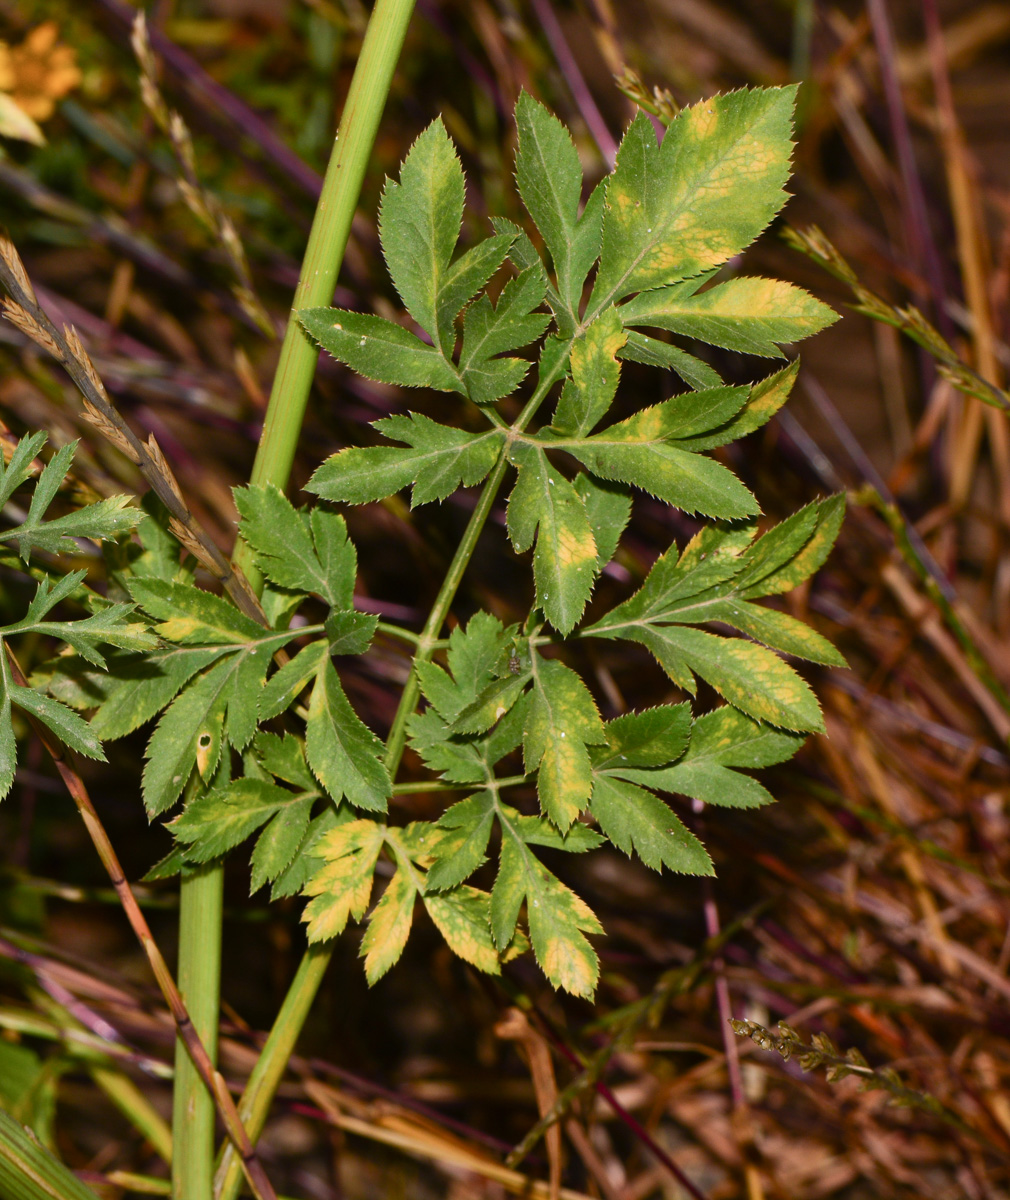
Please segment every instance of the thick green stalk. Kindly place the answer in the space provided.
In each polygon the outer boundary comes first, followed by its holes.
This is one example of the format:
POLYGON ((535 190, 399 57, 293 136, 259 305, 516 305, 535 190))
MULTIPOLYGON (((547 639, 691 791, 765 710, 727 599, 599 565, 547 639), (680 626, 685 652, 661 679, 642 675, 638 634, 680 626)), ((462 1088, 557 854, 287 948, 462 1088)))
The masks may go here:
POLYGON ((284 488, 289 476, 318 356, 318 349, 306 334, 295 316, 299 309, 330 304, 347 242, 363 179, 414 5, 414 0, 376 0, 344 107, 311 231, 272 389, 251 482, 258 484, 272 482, 284 488))
MULTIPOLYGON (((287 487, 319 353, 296 318, 299 309, 330 304, 344 254, 363 180, 414 5, 414 0, 376 0, 347 96, 310 233, 274 380, 250 482, 287 487)), ((238 1107, 254 1142, 261 1132, 275 1093, 329 962, 330 953, 314 948, 305 955, 238 1107)), ((214 1182, 214 1194, 234 1200, 243 1177, 237 1154, 225 1146, 214 1182)), ((261 581, 246 547, 240 544, 235 560, 258 591, 261 581)))
MULTIPOLYGON (((212 1061, 216 1065, 220 982, 220 952, 223 899, 223 871, 217 864, 184 869, 181 885, 180 910, 180 953, 178 985, 195 1029, 212 1061)), ((173 1097, 172 1181, 175 1200, 212 1200, 212 1175, 214 1155, 215 1110, 213 1100, 200 1078, 181 1040, 177 1040, 173 1097)))

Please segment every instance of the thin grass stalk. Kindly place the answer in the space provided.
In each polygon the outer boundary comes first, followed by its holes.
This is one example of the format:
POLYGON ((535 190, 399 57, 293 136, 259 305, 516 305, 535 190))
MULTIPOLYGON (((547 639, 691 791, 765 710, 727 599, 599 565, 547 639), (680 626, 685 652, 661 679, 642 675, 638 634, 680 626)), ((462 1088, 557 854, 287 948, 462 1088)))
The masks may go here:
POLYGON ((42 1146, 38 1139, 0 1108, 0 1195, 6 1200, 97 1200, 97 1195, 75 1176, 71 1170, 42 1146))

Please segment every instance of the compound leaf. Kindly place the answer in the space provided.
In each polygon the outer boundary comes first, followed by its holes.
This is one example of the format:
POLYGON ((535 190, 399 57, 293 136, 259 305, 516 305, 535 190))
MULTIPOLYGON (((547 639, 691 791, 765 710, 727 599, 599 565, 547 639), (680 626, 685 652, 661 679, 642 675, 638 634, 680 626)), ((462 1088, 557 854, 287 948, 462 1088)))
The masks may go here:
POLYGON ((229 647, 170 647, 155 651, 140 658, 133 658, 116 664, 115 681, 90 721, 93 731, 101 740, 114 740, 125 736, 153 717, 172 701, 189 680, 220 657, 231 652, 229 647))
POLYGON ((772 796, 756 779, 742 773, 740 769, 755 769, 773 765, 791 758, 805 742, 804 735, 771 728, 746 716, 732 706, 723 706, 699 718, 693 725, 690 744, 682 759, 676 764, 652 771, 627 771, 626 776, 651 787, 688 796, 715 805, 742 808, 752 808, 772 802, 772 796))
POLYGON ((221 856, 238 845, 283 809, 299 800, 296 794, 286 789, 262 780, 246 777, 199 794, 187 804, 184 810, 169 826, 177 840, 186 844, 185 856, 187 861, 205 863, 221 856))

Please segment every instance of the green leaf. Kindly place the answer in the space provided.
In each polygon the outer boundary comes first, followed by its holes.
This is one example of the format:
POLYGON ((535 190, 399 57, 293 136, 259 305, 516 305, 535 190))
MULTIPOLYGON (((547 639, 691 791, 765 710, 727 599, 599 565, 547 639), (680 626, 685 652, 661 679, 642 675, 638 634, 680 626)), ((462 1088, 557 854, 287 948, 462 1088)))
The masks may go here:
POLYGON ((536 816, 521 815, 501 803, 498 812, 503 813, 525 843, 572 853, 583 853, 602 845, 605 839, 587 824, 576 822, 563 834, 547 818, 536 816))
POLYGON ((183 813, 168 825, 176 839, 187 844, 185 853, 187 861, 204 863, 219 857, 238 845, 284 808, 297 802, 299 797, 286 789, 254 778, 242 778, 231 782, 222 788, 215 788, 199 794, 187 804, 183 813))
POLYGON ((263 627, 239 611, 231 602, 204 590, 186 584, 154 578, 131 580, 129 586, 134 599, 146 612, 161 622, 154 630, 166 640, 185 645, 236 645, 261 640, 265 632, 263 627))
MULTIPOLYGON (((10 683, 7 689, 10 702, 28 712, 53 732, 62 743, 85 756, 100 761, 107 761, 99 741, 90 725, 68 707, 44 692, 10 683)), ((5 775, 0 765, 0 785, 5 775)))
POLYGON ((758 236, 784 204, 791 150, 792 117, 796 85, 782 88, 751 88, 707 99, 682 110, 669 126, 659 147, 652 123, 643 112, 636 117, 624 137, 608 184, 600 265, 590 307, 594 313, 627 295, 681 281, 730 260, 758 236))
POLYGON ((317 595, 333 608, 352 609, 357 565, 356 552, 347 535, 346 524, 342 516, 318 507, 310 514, 296 509, 275 484, 232 489, 240 517, 239 533, 253 551, 257 564, 264 575, 283 587, 317 595))
POLYGON ((200 753, 201 774, 206 778, 213 770, 220 752, 224 715, 239 656, 233 654, 214 665, 187 686, 168 708, 149 741, 146 753, 147 762, 143 774, 143 798, 149 816, 153 817, 170 808, 182 793, 200 753))
POLYGON ((253 751, 259 763, 266 771, 305 792, 316 789, 315 781, 305 761, 304 743, 292 734, 279 735, 261 731, 256 737, 253 746, 253 751))
POLYGON ((366 977, 369 985, 374 985, 401 956, 410 933, 417 890, 410 872, 401 864, 372 912, 361 944, 360 953, 364 957, 366 977))
POLYGON ((723 381, 716 371, 706 363, 675 346, 654 339, 630 329, 627 335, 627 342, 618 355, 621 359, 638 362, 648 366, 671 369, 693 389, 700 390, 720 386, 723 381))
POLYGON ((424 894, 423 899, 425 908, 453 953, 483 972, 491 974, 500 974, 500 963, 490 932, 489 907, 489 895, 472 887, 462 886, 440 895, 424 894))
POLYGON ((125 620, 135 607, 129 604, 115 604, 87 618, 71 621, 40 621, 32 623, 21 622, 16 628, 18 632, 33 632, 55 637, 72 646, 84 658, 98 667, 105 666, 105 659, 97 646, 112 646, 129 651, 155 651, 159 645, 158 639, 151 634, 146 625, 125 620))
POLYGON ((0 507, 5 506, 14 493, 32 474, 33 461, 47 441, 47 436, 43 431, 21 437, 14 448, 9 461, 4 455, 0 455, 0 507))
POLYGON ((832 548, 845 516, 845 495, 841 493, 821 501, 815 501, 765 535, 757 545, 761 546, 774 533, 791 523, 804 524, 810 511, 814 512, 815 520, 807 540, 793 556, 782 561, 776 559, 766 573, 751 572, 743 582, 745 598, 777 594, 790 590, 809 577, 824 564, 832 548))
POLYGON ((379 622, 378 616, 353 610, 331 611, 325 623, 325 629, 329 645, 329 654, 337 656, 350 656, 364 653, 370 646, 379 622))
POLYGON ((426 876, 426 892, 431 893, 456 887, 472 875, 486 860, 486 854, 495 815, 494 797, 489 791, 483 791, 454 804, 439 818, 438 825, 447 835, 439 841, 434 852, 434 861, 426 876))
POLYGON ((471 736, 454 735, 446 722, 432 706, 422 713, 413 714, 407 724, 410 746, 420 757, 428 769, 439 774, 440 778, 450 782, 479 784, 486 779, 485 764, 477 749, 478 739, 471 736))
POLYGON ((538 962, 552 985, 590 999, 594 993, 599 971, 598 958, 584 934, 603 932, 598 920, 585 903, 545 868, 533 855, 512 824, 503 819, 501 858, 491 900, 491 923, 495 944, 503 951, 512 939, 521 906, 525 899, 531 942, 538 962))
POLYGON ((306 728, 306 755, 313 773, 336 803, 345 798, 357 808, 383 812, 391 792, 391 783, 383 760, 384 748, 380 740, 362 723, 345 696, 336 671, 327 656, 319 669, 309 706, 306 728))
POLYGON ((518 443, 514 448, 511 460, 518 469, 518 477, 508 502, 507 517, 509 533, 516 551, 528 550, 536 532, 537 539, 533 562, 536 587, 536 603, 559 632, 569 634, 581 617, 595 581, 597 560, 597 547, 584 502, 573 486, 548 461, 543 451, 536 447, 518 443))
POLYGON ((385 827, 376 821, 356 819, 338 825, 322 835, 313 848, 314 857, 323 859, 323 865, 313 874, 304 887, 305 893, 313 898, 306 907, 302 918, 308 923, 307 934, 310 943, 331 939, 343 932, 349 918, 362 920, 371 896, 374 868, 385 839, 385 827))
POLYGON ((596 437, 564 447, 596 475, 604 479, 633 485, 663 501, 686 512, 733 520, 756 514, 760 510, 752 494, 727 468, 712 460, 659 441, 642 443, 609 441, 607 430, 596 437))
POLYGON ((228 700, 227 716, 225 725, 228 741, 238 750, 244 749, 252 739, 257 727, 259 697, 262 693, 266 676, 273 653, 273 647, 268 644, 243 650, 239 655, 228 700))
POLYGON ((24 618, 3 630, 6 634, 35 632, 58 638, 73 646, 88 661, 100 667, 105 665, 105 659, 96 647, 105 644, 128 650, 154 650, 159 643, 143 624, 126 622, 126 617, 135 610, 132 604, 109 604, 89 617, 74 621, 46 621, 44 617, 62 601, 72 596, 86 576, 86 571, 75 571, 67 574, 54 585, 46 575, 39 581, 35 595, 24 618))
POLYGON ((258 697, 258 713, 261 721, 269 720, 284 711, 295 701, 311 680, 315 678, 329 653, 328 641, 319 640, 310 643, 299 651, 296 655, 273 674, 263 688, 258 697))
POLYGON ((620 315, 625 324, 662 328, 731 350, 769 357, 783 357, 778 345, 794 342, 818 332, 838 319, 836 313, 804 290, 784 281, 759 277, 745 277, 729 280, 710 289, 687 297, 680 295, 677 287, 656 289, 641 293, 621 308, 620 315))
POLYGON ((633 850, 648 867, 659 872, 664 866, 677 873, 708 876, 715 874, 710 858, 701 843, 683 824, 662 800, 648 791, 629 782, 602 773, 596 775, 592 794, 591 811, 609 840, 630 857, 633 850))
POLYGON ((327 500, 359 504, 384 498, 412 484, 412 506, 446 498, 460 486, 471 486, 482 481, 494 465, 504 439, 502 431, 493 429, 481 434, 474 434, 439 424, 419 413, 381 419, 373 424, 387 436, 407 443, 409 448, 393 447, 348 448, 329 458, 316 471, 305 488, 327 500))
POLYGON ((737 414, 723 426, 683 439, 681 447, 699 452, 730 443, 751 433, 765 424, 782 406, 788 398, 799 369, 799 360, 796 359, 780 371, 752 385, 747 401, 737 414))
POLYGON ((597 188, 580 217, 578 212, 582 188, 582 171, 578 155, 567 130, 553 114, 522 90, 516 105, 515 116, 518 134, 516 177, 522 200, 538 228, 551 255, 558 280, 558 295, 573 320, 577 318, 585 278, 599 254, 604 190, 597 188))
POLYGON ((620 368, 617 356, 624 346, 627 336, 616 309, 608 308, 572 344, 570 361, 571 377, 564 386, 551 427, 563 436, 584 437, 596 426, 611 406, 619 384, 620 368))
POLYGON ((705 608, 704 620, 719 621, 780 652, 828 666, 847 667, 845 659, 829 641, 809 626, 785 613, 752 603, 741 603, 733 598, 722 601, 714 601, 705 608))
POLYGON ((320 841, 330 830, 350 821, 353 815, 350 809, 345 808, 338 813, 329 803, 319 814, 311 819, 304 836, 289 865, 280 872, 271 884, 270 901, 274 901, 301 893, 316 869, 317 859, 313 857, 320 841))
POLYGON ((627 713, 607 723, 605 727, 606 745, 596 747, 592 752, 593 767, 598 771, 611 767, 653 767, 664 766, 678 759, 687 747, 691 732, 691 706, 686 702, 678 705, 664 705, 638 712, 627 713))
POLYGON ((624 637, 647 646, 674 681, 689 691, 694 691, 694 672, 703 677, 733 704, 752 716, 796 731, 821 729, 816 702, 808 687, 792 669, 761 646, 724 639, 697 629, 673 628, 715 621, 735 627, 775 649, 833 665, 842 665, 845 661, 823 637, 786 614, 754 605, 752 599, 796 585, 823 562, 835 537, 844 511, 841 496, 812 503, 753 542, 754 525, 733 529, 709 527, 697 535, 677 558, 675 548, 658 560, 638 592, 584 632, 587 636, 624 637))
POLYGON ((15 1200, 98 1200, 98 1195, 77 1178, 73 1172, 40 1143, 38 1137, 6 1112, 0 1109, 0 1193, 15 1200))
POLYGON ((470 618, 465 628, 457 626, 450 635, 447 659, 450 674, 433 662, 419 662, 415 667, 423 693, 446 722, 452 722, 494 679, 496 669, 515 629, 512 625, 507 631, 498 619, 485 611, 479 611, 470 618))
POLYGON ((805 742, 803 735, 770 728, 749 718, 733 707, 725 706, 704 715, 694 723, 689 749, 680 762, 659 770, 626 772, 627 777, 652 787, 688 796, 711 804, 739 808, 751 808, 771 803, 773 798, 758 781, 740 772, 739 768, 754 769, 770 766, 791 758, 805 742))
POLYGON ((399 183, 387 179, 381 202, 379 222, 383 250, 391 278, 407 309, 418 323, 436 340, 438 294, 460 233, 464 200, 464 177, 457 155, 440 118, 436 118, 415 141, 401 167, 399 183))
MULTIPOLYGON (((144 513, 131 506, 131 496, 117 495, 86 506, 50 521, 43 521, 44 514, 52 502, 69 469, 78 443, 74 441, 60 448, 39 475, 24 523, 0 533, 0 541, 16 540, 20 557, 27 562, 32 548, 54 554, 79 552, 73 538, 87 538, 98 541, 112 539, 137 525, 144 513)), ((37 434, 30 438, 22 438, 9 465, 0 479, 0 494, 4 495, 3 503, 30 476, 32 459, 45 442, 45 434, 37 434)))
POLYGON ((739 639, 727 639, 697 629, 675 626, 652 630, 654 641, 649 647, 655 655, 658 643, 670 654, 686 663, 689 669, 702 677, 732 704, 756 719, 793 730, 824 732, 824 725, 816 697, 806 682, 773 652, 761 646, 739 639))
POLYGON ((309 334, 324 350, 359 374, 376 381, 406 387, 425 387, 443 391, 465 391, 455 368, 438 351, 401 326, 380 317, 331 308, 319 307, 298 310, 298 319, 309 334))
POLYGON ((266 883, 272 882, 289 867, 303 844, 308 827, 314 800, 311 795, 288 803, 276 813, 259 837, 251 857, 250 896, 266 883))
POLYGON ((171 647, 117 663, 115 670, 116 677, 105 700, 99 706, 91 721, 92 731, 103 741, 114 740, 127 735, 149 720, 169 704, 190 679, 223 655, 230 653, 230 647, 171 647))
POLYGON ((513 357, 498 357, 509 351, 529 345, 540 338, 550 322, 549 315, 532 312, 543 303, 546 291, 546 280, 539 259, 536 265, 521 272, 519 276, 506 284, 494 308, 486 294, 468 308, 464 317, 463 340, 458 368, 469 398, 479 404, 491 403, 514 392, 528 372, 529 362, 513 357))
POLYGON ((438 351, 448 360, 453 352, 455 317, 504 261, 512 240, 510 235, 497 235, 473 247, 453 263, 451 257, 460 233, 464 195, 463 171, 440 117, 416 139, 401 167, 400 182, 387 179, 380 207, 380 238, 390 275, 410 314, 431 337, 438 351))
MULTIPOLYGON (((588 439, 584 444, 592 447, 612 443, 620 445, 628 443, 638 444, 659 443, 675 447, 683 445, 685 440, 722 426, 747 403, 748 387, 730 387, 726 385, 704 391, 683 393, 659 404, 645 408, 588 439)), ((565 439, 552 439, 553 444, 568 446, 565 439)))
POLYGON ((524 763, 527 774, 537 770, 537 789, 543 813, 564 833, 586 805, 592 790, 592 778, 587 744, 605 742, 605 731, 593 699, 579 676, 561 662, 536 656, 533 667, 533 688, 523 732, 524 763))
POLYGON ((573 481, 573 487, 583 502, 597 548, 596 570, 597 574, 612 560, 619 544, 620 537, 630 518, 632 505, 630 493, 623 486, 596 479, 581 471, 573 481))

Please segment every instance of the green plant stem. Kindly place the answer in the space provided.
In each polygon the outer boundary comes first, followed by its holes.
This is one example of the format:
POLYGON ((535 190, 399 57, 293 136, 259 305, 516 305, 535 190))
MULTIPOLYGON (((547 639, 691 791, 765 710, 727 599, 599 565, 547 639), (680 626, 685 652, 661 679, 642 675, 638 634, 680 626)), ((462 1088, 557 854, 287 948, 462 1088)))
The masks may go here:
MULTIPOLYGON (((221 960, 220 956, 223 900, 223 870, 217 864, 184 869, 180 897, 180 954, 178 984, 195 1029, 206 1048, 212 1063, 216 1064, 221 960)), ((178 1200, 212 1200, 212 1177, 214 1153, 214 1104, 180 1040, 176 1044, 173 1102, 173 1133, 172 1166, 173 1192, 178 1200)))
MULTIPOLYGON (((239 1105, 239 1111, 254 1142, 259 1133, 332 954, 328 945, 315 945, 307 950, 272 1030, 258 1060, 239 1105)), ((438 637, 495 500, 509 464, 510 437, 485 485, 451 562, 417 644, 410 675, 402 693, 386 745, 385 761, 391 777, 395 777, 405 746, 407 722, 419 698, 416 666, 443 644, 438 637)), ((555 356, 509 433, 521 434, 566 367, 567 354, 555 356)), ((216 1200, 236 1200, 241 1177, 233 1147, 224 1147, 215 1190, 216 1200)), ((502 781, 501 786, 522 780, 524 776, 502 781)))
POLYGON ((253 484, 275 483, 283 488, 289 476, 318 356, 318 349, 303 330, 296 316, 299 309, 331 303, 366 168, 414 5, 414 0, 376 0, 349 90, 315 214, 269 400, 265 422, 251 478, 253 484))

